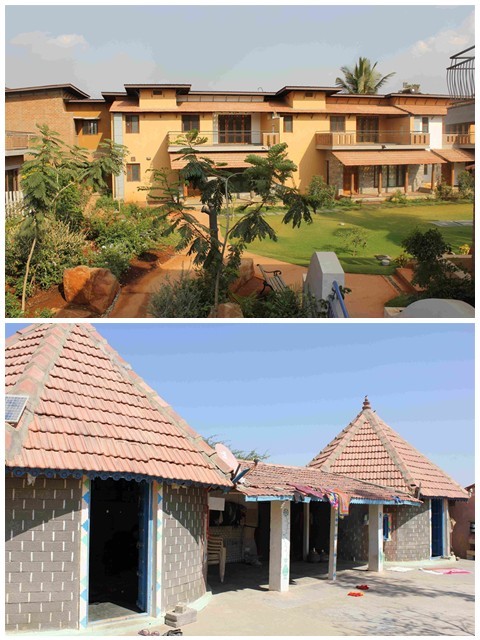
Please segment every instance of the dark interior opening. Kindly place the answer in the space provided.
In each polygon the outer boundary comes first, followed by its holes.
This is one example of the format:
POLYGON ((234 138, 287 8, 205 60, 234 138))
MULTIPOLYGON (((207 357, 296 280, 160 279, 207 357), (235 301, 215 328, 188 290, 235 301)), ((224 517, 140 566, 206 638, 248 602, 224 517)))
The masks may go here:
POLYGON ((138 607, 139 595, 139 533, 141 508, 144 492, 141 484, 134 481, 93 479, 91 487, 89 577, 89 620, 113 617, 127 613, 126 609, 137 613, 144 610, 138 607))
POLYGON ((317 502, 312 501, 310 504, 310 519, 311 523, 310 534, 310 550, 315 549, 316 552, 322 554, 322 552, 329 554, 330 536, 330 518, 331 512, 330 503, 326 502, 317 502))

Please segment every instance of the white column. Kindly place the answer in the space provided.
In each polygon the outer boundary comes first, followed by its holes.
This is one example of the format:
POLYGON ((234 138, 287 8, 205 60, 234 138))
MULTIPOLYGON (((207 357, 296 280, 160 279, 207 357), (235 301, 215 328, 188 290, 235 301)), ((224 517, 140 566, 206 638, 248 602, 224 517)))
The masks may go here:
POLYGON ((383 561, 384 557, 383 550, 383 505, 375 504, 371 504, 369 507, 369 526, 368 524, 369 541, 368 570, 379 572, 383 571, 383 561))
POLYGON ((451 550, 451 538, 450 523, 449 510, 448 499, 444 498, 443 503, 444 528, 444 543, 443 548, 445 556, 450 556, 451 550))
POLYGON ((288 591, 289 585, 290 553, 290 501, 271 501, 270 532, 270 549, 269 572, 269 590, 284 592, 288 591))
POLYGON ((304 527, 303 530, 303 560, 306 561, 308 556, 310 543, 310 502, 305 502, 303 505, 304 527))
POLYGON ((331 506, 330 525, 329 559, 328 576, 328 580, 336 580, 337 556, 338 527, 338 507, 331 506))

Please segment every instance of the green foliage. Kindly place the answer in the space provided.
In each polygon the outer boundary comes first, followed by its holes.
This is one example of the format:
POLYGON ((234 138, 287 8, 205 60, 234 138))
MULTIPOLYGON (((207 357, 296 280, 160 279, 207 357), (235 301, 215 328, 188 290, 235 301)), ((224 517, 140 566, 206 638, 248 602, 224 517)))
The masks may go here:
POLYGON ((396 204, 405 204, 409 201, 408 200, 406 196, 402 191, 398 189, 389 197, 387 201, 396 204))
POLYGON ((311 205, 311 199, 309 195, 305 196, 295 189, 289 189, 284 191, 282 199, 284 204, 287 208, 287 211, 282 221, 283 223, 287 224, 291 222, 293 227, 300 228, 302 221, 308 224, 312 224, 312 217, 310 209, 311 205))
POLYGON ((289 288, 279 292, 271 291, 266 295, 261 297, 254 295, 242 298, 237 296, 236 299, 242 308, 242 312, 245 318, 305 318, 326 317, 327 313, 327 305, 326 301, 317 301, 311 296, 289 288))
POLYGON ((221 440, 217 434, 204 438, 207 443, 210 447, 214 448, 216 444, 222 444, 228 447, 236 458, 239 460, 254 460, 263 461, 269 458, 270 456, 266 450, 263 454, 254 449, 249 451, 247 450, 243 450, 232 447, 229 441, 221 440))
POLYGON ((81 187, 74 185, 70 185, 58 198, 55 214, 56 218, 67 224, 72 231, 78 231, 82 228, 84 220, 83 212, 85 205, 86 198, 81 187))
POLYGON ((396 266, 400 267, 404 267, 410 262, 412 258, 406 253, 402 253, 395 259, 394 263, 395 262, 396 266))
POLYGON ((335 82, 336 86, 340 87, 343 92, 353 94, 377 94, 380 88, 395 74, 394 72, 382 77, 381 73, 376 70, 377 61, 372 65, 371 61, 367 58, 360 56, 358 61, 353 69, 343 65, 340 70, 344 74, 344 78, 337 77, 335 82))
POLYGON ((327 185, 322 176, 316 175, 312 177, 312 178, 307 191, 310 206, 313 208, 314 213, 316 213, 318 209, 331 207, 335 205, 335 198, 336 188, 332 185, 327 185))
POLYGON ((458 178, 458 187, 459 193, 461 198, 468 199, 473 198, 474 194, 475 184, 475 180, 473 176, 472 172, 464 170, 459 173, 458 178))
POLYGON ((253 154, 249 154, 245 159, 246 162, 252 165, 245 170, 243 174, 249 181, 252 186, 252 190, 261 197, 262 205, 268 204, 272 205, 276 203, 282 194, 281 186, 297 171, 297 167, 287 156, 287 143, 280 143, 269 148, 267 154, 262 156, 253 154))
POLYGON ((461 255, 466 255, 470 254, 470 252, 471 248, 469 244, 465 243, 459 247, 459 251, 461 255))
POLYGON ((51 309, 47 308, 43 308, 39 309, 35 312, 34 317, 39 318, 50 318, 55 317, 55 314, 51 309))
POLYGON ((459 192, 455 191, 453 187, 449 185, 448 186, 444 180, 438 182, 435 188, 435 196, 438 200, 445 201, 453 201, 458 200, 460 196, 459 192))
POLYGON ((5 318, 20 318, 24 316, 22 311, 20 302, 14 294, 9 291, 5 292, 5 318))
POLYGON ((356 256, 359 249, 365 249, 367 246, 369 233, 364 229, 356 226, 355 226, 338 229, 337 234, 342 240, 346 251, 351 251, 353 256, 356 256))
POLYGON ((165 281, 159 288, 157 292, 152 295, 149 310, 150 315, 156 318, 207 318, 214 303, 213 288, 207 285, 202 277, 182 272, 180 279, 173 281, 167 277, 165 281))
POLYGON ((125 272, 129 269, 130 263, 135 254, 133 252, 130 246, 120 241, 118 241, 101 247, 100 251, 93 256, 91 264, 95 267, 107 268, 113 273, 119 281, 125 272))

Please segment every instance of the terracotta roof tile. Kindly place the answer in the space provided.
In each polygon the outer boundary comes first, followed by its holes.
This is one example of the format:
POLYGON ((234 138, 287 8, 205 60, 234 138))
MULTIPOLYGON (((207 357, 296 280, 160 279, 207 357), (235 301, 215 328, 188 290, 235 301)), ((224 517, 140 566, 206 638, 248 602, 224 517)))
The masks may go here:
POLYGON ((200 436, 173 413, 162 399, 133 373, 128 365, 111 348, 107 349, 104 339, 89 325, 59 325, 36 325, 16 334, 6 345, 7 386, 11 393, 28 381, 35 390, 16 429, 8 425, 7 430, 13 441, 13 452, 7 456, 7 465, 13 467, 132 473, 179 481, 187 481, 216 486, 231 486, 228 474, 224 474, 211 458, 214 452, 205 442, 199 447, 200 436), (42 379, 32 379, 32 372, 38 375, 37 367, 31 365, 33 361, 44 362, 48 356, 50 360, 41 372, 42 379), (20 442, 20 434, 25 431, 26 435, 20 442))
POLYGON ((396 107, 388 105, 361 104, 345 104, 331 103, 327 102, 325 113, 334 114, 357 114, 361 115, 365 114, 386 115, 394 115, 405 116, 406 114, 400 109, 396 107))
POLYGON ((364 408, 360 414, 309 463, 309 467, 316 468, 327 472, 343 474, 360 479, 371 481, 413 493, 418 486, 422 497, 464 498, 468 496, 463 488, 402 438, 369 408, 364 408))
POLYGON ((442 164, 446 162, 434 153, 424 150, 404 150, 400 151, 390 150, 383 150, 379 151, 335 151, 331 153, 345 166, 369 166, 392 165, 396 165, 437 164, 442 164))
MULTIPOLYGON (((212 160, 215 163, 224 163, 225 168, 239 168, 250 167, 251 165, 245 161, 247 155, 255 154, 256 155, 262 152, 262 148, 253 152, 249 151, 239 152, 205 152, 205 156, 212 160)), ((176 156, 174 152, 170 152, 169 157, 170 155, 171 168, 176 170, 184 168, 187 164, 187 160, 183 159, 180 155, 176 156)), ((265 148, 263 150, 265 154, 269 150, 265 148)))
POLYGON ((433 152, 449 162, 475 162, 475 154, 473 150, 463 149, 432 149, 433 152))

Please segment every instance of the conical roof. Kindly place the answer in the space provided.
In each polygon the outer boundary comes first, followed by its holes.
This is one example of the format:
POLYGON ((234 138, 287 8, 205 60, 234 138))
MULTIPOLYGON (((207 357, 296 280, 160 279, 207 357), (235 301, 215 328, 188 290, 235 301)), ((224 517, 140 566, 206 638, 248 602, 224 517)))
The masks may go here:
POLYGON ((330 442, 308 465, 331 473, 337 473, 410 492, 427 498, 438 497, 461 499, 468 497, 464 489, 437 466, 402 438, 373 411, 366 397, 362 410, 349 425, 330 442))
POLYGON ((227 487, 232 486, 226 466, 212 448, 172 410, 164 400, 144 382, 89 324, 52 324, 34 324, 18 332, 6 341, 6 394, 29 396, 27 405, 18 423, 6 423, 6 465, 11 468, 94 472, 152 477, 161 480, 227 487))

